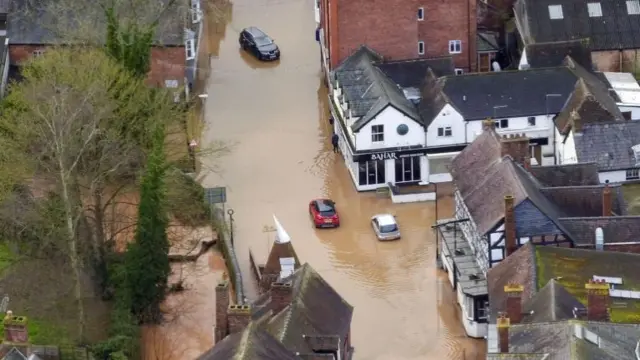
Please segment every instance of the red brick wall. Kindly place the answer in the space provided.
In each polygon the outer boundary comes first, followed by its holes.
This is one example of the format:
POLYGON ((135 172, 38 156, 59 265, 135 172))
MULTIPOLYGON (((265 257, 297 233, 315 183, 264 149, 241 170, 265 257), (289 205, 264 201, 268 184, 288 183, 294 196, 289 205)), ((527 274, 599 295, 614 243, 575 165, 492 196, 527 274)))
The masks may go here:
MULTIPOLYGON (((151 85, 164 87, 166 80, 178 80, 179 85, 184 84, 186 55, 184 47, 154 47, 152 50, 151 70, 148 77, 147 82, 151 85)), ((30 58, 36 50, 45 50, 47 46, 37 45, 9 45, 9 51, 11 64, 18 64, 30 58)))
POLYGON ((331 56, 331 66, 334 68, 363 44, 367 45, 389 60, 411 59, 421 57, 449 56, 449 40, 462 40, 462 53, 453 55, 455 65, 468 71, 476 68, 476 0, 450 0, 446 1, 414 0, 327 0, 329 10, 323 21, 327 22, 330 35, 329 45, 331 56), (425 41, 425 55, 418 55, 418 41, 425 41), (418 22, 417 13, 420 7, 424 8, 425 19, 418 22), (332 8, 337 3, 337 9, 332 8))

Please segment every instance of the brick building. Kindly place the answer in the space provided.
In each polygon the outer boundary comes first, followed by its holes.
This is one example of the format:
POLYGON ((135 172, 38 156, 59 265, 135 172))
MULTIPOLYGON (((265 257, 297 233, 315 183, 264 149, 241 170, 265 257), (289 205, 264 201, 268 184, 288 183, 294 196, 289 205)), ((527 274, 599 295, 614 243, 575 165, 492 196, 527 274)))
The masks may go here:
MULTIPOLYGON (((67 34, 67 27, 76 26, 82 28, 82 21, 78 19, 81 15, 67 11, 67 18, 60 19, 62 11, 44 2, 37 1, 17 0, 12 2, 10 7, 0 11, 6 11, 9 55, 10 64, 14 66, 19 65, 29 58, 42 55, 49 46, 64 45, 73 37, 82 35, 67 34)), ((151 68, 147 81, 150 85, 169 88, 178 87, 185 84, 189 63, 195 56, 195 43, 193 39, 194 31, 188 30, 191 24, 180 2, 176 2, 173 11, 166 11, 159 21, 151 54, 151 68)), ((87 21, 97 18, 103 18, 97 5, 87 11, 87 21)), ((100 37, 104 32, 106 24, 95 24, 95 34, 86 35, 92 39, 93 35, 100 37)))
POLYGON ((348 0, 320 0, 320 21, 318 37, 325 71, 333 70, 346 58, 354 52, 362 45, 366 45, 383 56, 384 60, 396 60, 453 56, 455 67, 466 72, 476 70, 476 24, 476 0, 429 1, 425 0, 370 0, 366 1, 348 0))

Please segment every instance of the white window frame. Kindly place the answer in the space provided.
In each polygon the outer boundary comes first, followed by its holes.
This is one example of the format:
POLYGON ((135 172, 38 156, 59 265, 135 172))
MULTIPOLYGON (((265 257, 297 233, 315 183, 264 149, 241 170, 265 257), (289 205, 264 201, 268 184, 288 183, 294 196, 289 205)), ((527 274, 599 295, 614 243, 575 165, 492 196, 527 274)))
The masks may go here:
POLYGON ((537 126, 536 125, 536 122, 537 120, 535 116, 532 116, 527 118, 528 124, 528 126, 533 127, 537 126))
POLYGON ((482 305, 482 306, 477 309, 478 320, 484 320, 488 319, 489 306, 489 302, 488 301, 484 301, 482 305))
POLYGON ((185 48, 186 60, 192 60, 196 58, 195 41, 192 39, 188 40, 186 40, 185 44, 185 48))
POLYGON ((419 21, 424 21, 425 17, 424 7, 420 7, 418 8, 417 19, 419 21))
POLYGON ((460 54, 462 51, 462 41, 460 40, 450 40, 449 43, 449 53, 452 54, 460 54))
POLYGON ((191 14, 193 24, 198 23, 202 20, 202 12, 200 4, 200 0, 191 0, 191 14))
POLYGON ((548 11, 550 20, 557 20, 564 19, 562 5, 554 4, 556 5, 548 5, 548 11))
POLYGON ((33 57, 37 57, 35 58, 42 56, 47 51, 44 49, 37 49, 33 51, 33 57))
POLYGON ((371 135, 372 143, 375 143, 384 142, 384 125, 372 125, 371 130, 371 135), (379 131, 375 131, 379 128, 382 129, 379 131))
POLYGON ((464 74, 464 69, 460 68, 456 68, 454 69, 455 75, 460 75, 464 74))
POLYGON ((424 41, 418 41, 418 54, 420 55, 424 55, 425 53, 425 45, 424 41))
POLYGON ((640 15, 640 1, 638 0, 626 0, 626 5, 627 11, 629 15, 640 15))
POLYGON ((451 126, 447 126, 445 127, 438 127, 437 130, 437 136, 440 137, 451 137, 452 135, 452 128, 451 126))
POLYGON ((640 179, 640 169, 636 168, 632 169, 627 169, 626 172, 626 180, 636 180, 640 179))
POLYGON ((587 8, 589 17, 601 17, 603 16, 601 4, 600 2, 591 2, 587 3, 587 8))
POLYGON ((505 118, 501 119, 495 120, 495 125, 496 129, 504 129, 509 128, 509 120, 508 118, 505 118), (501 125, 502 121, 506 121, 506 126, 502 127, 501 125))

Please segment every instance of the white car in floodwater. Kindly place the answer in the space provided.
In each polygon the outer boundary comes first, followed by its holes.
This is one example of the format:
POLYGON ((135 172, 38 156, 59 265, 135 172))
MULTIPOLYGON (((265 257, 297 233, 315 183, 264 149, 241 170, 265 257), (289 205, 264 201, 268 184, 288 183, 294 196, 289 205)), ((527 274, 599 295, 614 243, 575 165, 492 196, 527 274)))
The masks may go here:
POLYGON ((373 229, 376 234, 377 238, 381 241, 396 240, 401 238, 400 231, 394 215, 388 214, 379 214, 371 217, 371 224, 373 229))

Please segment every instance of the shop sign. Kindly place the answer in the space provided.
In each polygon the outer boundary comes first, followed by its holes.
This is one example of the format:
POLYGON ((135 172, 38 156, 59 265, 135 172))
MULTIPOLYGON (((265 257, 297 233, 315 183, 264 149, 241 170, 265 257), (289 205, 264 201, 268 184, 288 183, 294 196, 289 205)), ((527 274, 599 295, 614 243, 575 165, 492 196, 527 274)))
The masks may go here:
POLYGON ((381 153, 371 154, 371 156, 370 160, 373 161, 391 159, 397 159, 397 156, 395 152, 385 152, 381 153))

